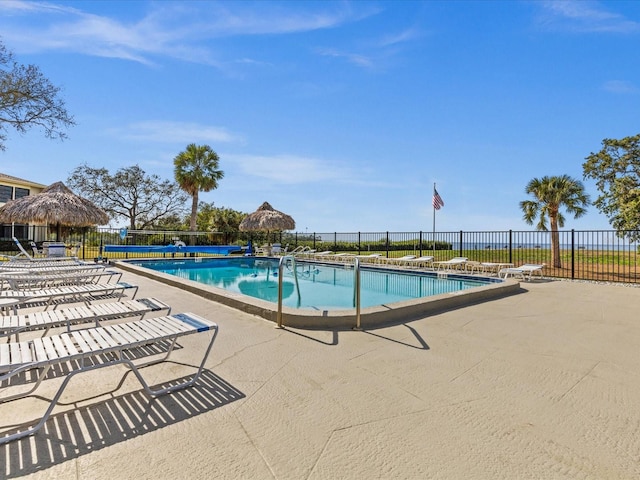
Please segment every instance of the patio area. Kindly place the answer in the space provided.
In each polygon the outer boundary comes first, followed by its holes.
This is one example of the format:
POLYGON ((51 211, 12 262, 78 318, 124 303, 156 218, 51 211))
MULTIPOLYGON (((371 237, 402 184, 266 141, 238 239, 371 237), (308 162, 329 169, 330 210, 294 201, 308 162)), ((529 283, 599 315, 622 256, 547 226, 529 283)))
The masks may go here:
MULTIPOLYGON (((134 377, 118 366, 74 377, 44 429, 36 435, 0 447, 0 477, 103 479, 123 478, 312 479, 440 479, 640 478, 640 324, 637 311, 639 287, 545 280, 521 283, 522 293, 368 332, 277 329, 273 323, 126 271, 122 280, 139 286, 138 297, 156 297, 171 305, 174 312, 189 311, 219 323, 220 331, 201 381, 194 387, 150 401, 134 377)), ((2 431, 40 416, 63 379, 49 379, 29 398, 0 405, 2 431)), ((144 373, 159 383, 188 376, 197 364, 205 338, 185 337, 170 361, 151 367, 144 373)))

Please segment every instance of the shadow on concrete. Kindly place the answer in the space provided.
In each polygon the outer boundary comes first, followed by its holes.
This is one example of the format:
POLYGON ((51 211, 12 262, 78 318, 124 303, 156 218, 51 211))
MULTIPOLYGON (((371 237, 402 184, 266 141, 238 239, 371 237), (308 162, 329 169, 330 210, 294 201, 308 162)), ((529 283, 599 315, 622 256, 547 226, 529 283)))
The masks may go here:
POLYGON ((412 327, 406 324, 402 325, 408 329, 409 329, 416 339, 419 345, 414 345, 404 342, 369 331, 364 330, 364 333, 374 336, 378 338, 386 340, 402 345, 416 349, 425 350, 430 350, 429 346, 419 333, 412 327))
MULTIPOLYGON (((289 327, 289 328, 283 326, 282 329, 288 332, 302 337, 316 342, 322 344, 329 346, 338 346, 338 330, 332 330, 332 338, 331 342, 324 341, 317 338, 315 338, 311 335, 311 331, 305 331, 308 333, 302 333, 293 329, 289 327)), ((326 330, 314 330, 321 334, 326 334, 326 330)))
MULTIPOLYGON (((194 386, 152 399, 141 390, 114 397, 99 403, 78 408, 52 416, 38 433, 0 446, 0 478, 14 478, 42 471, 55 465, 95 451, 217 409, 245 397, 243 393, 209 370, 204 370, 201 377, 194 386)), ((12 433, 22 430, 25 426, 5 425, 12 433)), ((188 376, 168 382, 165 386, 181 383, 192 376, 188 376)))

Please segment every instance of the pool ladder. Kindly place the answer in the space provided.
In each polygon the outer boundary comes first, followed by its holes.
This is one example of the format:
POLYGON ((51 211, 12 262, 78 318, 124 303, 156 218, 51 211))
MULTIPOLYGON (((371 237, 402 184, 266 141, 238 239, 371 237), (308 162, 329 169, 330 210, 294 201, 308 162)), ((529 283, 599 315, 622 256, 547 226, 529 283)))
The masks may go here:
MULTIPOLYGON (((278 299, 277 322, 277 328, 283 328, 282 323, 283 316, 282 312, 283 290, 283 277, 284 267, 287 260, 291 260, 291 269, 294 276, 298 298, 298 304, 301 300, 297 274, 296 261, 294 255, 285 255, 279 260, 278 271, 278 299)), ((356 324, 353 330, 361 330, 361 309, 360 274, 360 261, 356 258, 354 262, 354 296, 353 301, 356 312, 356 324)))
POLYGON ((288 259, 291 263, 291 268, 295 281, 296 289, 298 296, 298 304, 300 304, 301 299, 298 281, 298 277, 295 257, 292 255, 286 255, 280 258, 278 268, 278 299, 277 322, 277 328, 282 328, 282 313, 283 291, 283 279, 284 267, 288 259))
POLYGON ((361 330, 361 320, 360 309, 361 305, 360 278, 360 262, 357 257, 354 262, 354 306, 356 310, 356 324, 353 330, 361 330))
MULTIPOLYGON (((298 293, 298 304, 300 304, 300 287, 298 284, 298 270, 296 267, 296 258, 292 255, 285 255, 278 263, 278 303, 277 328, 282 328, 282 275, 284 272, 284 267, 287 260, 291 260, 291 270, 296 283, 296 290, 298 293)), ((354 277, 353 282, 353 305, 356 310, 356 325, 353 330, 363 330, 360 326, 360 260, 356 258, 353 267, 353 273, 354 277)))

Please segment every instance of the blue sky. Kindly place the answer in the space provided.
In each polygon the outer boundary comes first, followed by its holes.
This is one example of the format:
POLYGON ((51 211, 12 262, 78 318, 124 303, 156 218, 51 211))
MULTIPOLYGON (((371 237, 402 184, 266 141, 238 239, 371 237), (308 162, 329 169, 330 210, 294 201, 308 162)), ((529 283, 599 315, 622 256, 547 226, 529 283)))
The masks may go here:
MULTIPOLYGON (((435 214, 437 231, 533 229, 523 222, 518 202, 528 198, 523 189, 531 178, 567 174, 581 180, 584 157, 599 150, 604 138, 620 138, 639 133, 640 91, 640 2, 540 1, 321 1, 248 2, 97 1, 49 2, 0 1, 0 37, 21 63, 35 63, 54 84, 63 87, 62 95, 77 124, 64 142, 48 140, 35 128, 23 136, 11 131, 4 152, 0 152, 0 172, 48 184, 64 179, 81 163, 115 170, 136 164, 150 174, 173 179, 173 158, 190 143, 209 144, 220 156, 220 168, 226 173, 217 190, 200 194, 202 200, 249 213, 265 201, 295 218, 298 232, 431 231, 433 225, 432 190, 435 182, 446 205, 435 214)), ((585 218, 567 221, 566 229, 609 229, 609 221, 592 206, 585 218)), ((593 200, 598 195, 593 182, 584 183, 593 200)))

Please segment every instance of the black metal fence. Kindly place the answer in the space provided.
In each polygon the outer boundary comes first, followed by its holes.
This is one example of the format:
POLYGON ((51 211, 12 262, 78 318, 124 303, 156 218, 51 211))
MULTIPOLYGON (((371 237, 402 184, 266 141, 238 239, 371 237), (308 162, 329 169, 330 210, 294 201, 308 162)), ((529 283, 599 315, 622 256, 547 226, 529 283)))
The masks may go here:
MULTIPOLYGON (((544 275, 550 277, 616 282, 638 283, 640 274, 638 266, 638 245, 612 230, 592 230, 586 231, 570 230, 558 232, 561 267, 552 266, 551 232, 507 230, 509 231, 403 232, 332 232, 328 233, 288 232, 266 234, 261 232, 200 232, 170 231, 133 231, 124 229, 96 228, 67 231, 64 240, 70 246, 79 242, 83 245, 78 253, 83 259, 105 257, 104 245, 138 245, 161 246, 181 241, 188 245, 246 245, 250 240, 253 246, 277 243, 290 251, 299 246, 307 246, 317 251, 349 252, 361 254, 377 253, 390 258, 407 255, 433 256, 435 261, 446 260, 454 256, 462 256, 479 262, 512 263, 517 266, 526 263, 545 264, 544 275)), ((31 238, 53 240, 48 230, 37 231, 35 226, 27 229, 30 238, 21 238, 26 246, 31 238)), ((1 238, 0 251, 11 256, 18 251, 10 238, 1 238)), ((153 253, 108 253, 110 259, 159 256, 153 253)), ((173 254, 159 254, 166 257, 173 254)))

